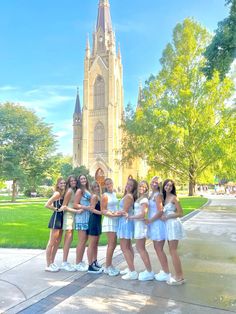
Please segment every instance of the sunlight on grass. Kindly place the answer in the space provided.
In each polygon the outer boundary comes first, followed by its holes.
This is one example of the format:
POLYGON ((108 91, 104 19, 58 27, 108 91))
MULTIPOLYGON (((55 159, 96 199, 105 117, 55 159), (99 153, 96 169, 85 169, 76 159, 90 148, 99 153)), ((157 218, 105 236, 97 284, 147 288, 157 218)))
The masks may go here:
MULTIPOLYGON (((44 207, 44 202, 39 203, 23 204, 14 204, 10 203, 6 205, 0 205, 0 221, 1 225, 0 232, 0 247, 19 248, 39 248, 43 249, 46 247, 49 236, 48 222, 53 212, 44 207)), ((180 199, 180 201, 184 211, 184 215, 185 215, 197 208, 201 207, 208 200, 200 197, 189 198, 191 197, 185 197, 180 199)), ((105 234, 101 234, 99 245, 106 245, 107 242, 105 234)), ((74 238, 72 243, 72 247, 76 247, 78 241, 77 230, 74 233, 74 238)))

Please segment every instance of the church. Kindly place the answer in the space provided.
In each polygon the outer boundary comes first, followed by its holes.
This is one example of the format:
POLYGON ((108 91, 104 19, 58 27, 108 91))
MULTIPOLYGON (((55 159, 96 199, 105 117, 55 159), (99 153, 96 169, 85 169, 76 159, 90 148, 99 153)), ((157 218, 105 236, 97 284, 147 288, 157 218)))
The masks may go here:
POLYGON ((122 130, 120 127, 124 112, 123 71, 120 47, 117 51, 115 35, 112 25, 109 0, 99 0, 96 28, 93 34, 93 38, 92 49, 88 37, 87 39, 84 62, 83 101, 83 107, 81 104, 78 90, 73 117, 73 166, 76 167, 83 165, 89 170, 91 175, 103 186, 105 177, 111 178, 117 191, 122 191, 126 183, 128 177, 139 178, 145 178, 147 174, 147 168, 145 162, 139 159, 135 159, 128 167, 120 165, 121 155, 122 130))

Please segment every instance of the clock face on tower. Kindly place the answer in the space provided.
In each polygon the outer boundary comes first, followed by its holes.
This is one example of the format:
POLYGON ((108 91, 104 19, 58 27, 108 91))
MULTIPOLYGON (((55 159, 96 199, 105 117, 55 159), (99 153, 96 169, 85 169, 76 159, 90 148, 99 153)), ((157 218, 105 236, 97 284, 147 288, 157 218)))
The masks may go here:
POLYGON ((99 36, 99 42, 103 42, 103 36, 99 36))

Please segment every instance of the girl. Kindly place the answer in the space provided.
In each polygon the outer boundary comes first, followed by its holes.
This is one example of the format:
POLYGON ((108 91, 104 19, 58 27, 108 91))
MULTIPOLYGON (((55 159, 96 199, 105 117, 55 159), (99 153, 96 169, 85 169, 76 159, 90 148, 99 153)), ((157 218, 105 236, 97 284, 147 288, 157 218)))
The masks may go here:
POLYGON ((133 220, 129 220, 128 217, 133 215, 133 205, 137 198, 137 190, 138 184, 136 180, 132 179, 128 179, 127 185, 126 186, 124 195, 120 202, 120 210, 123 215, 119 220, 117 235, 120 240, 120 245, 129 269, 127 273, 122 276, 122 279, 127 280, 134 280, 138 279, 138 274, 135 270, 134 265, 134 253, 131 241, 134 235, 134 225, 133 220))
POLYGON ((117 239, 118 217, 121 215, 118 211, 118 200, 115 193, 113 189, 113 181, 109 178, 105 178, 105 184, 106 192, 102 196, 101 202, 102 212, 104 216, 102 227, 103 232, 106 232, 108 242, 106 256, 106 264, 104 269, 104 273, 108 274, 110 276, 116 276, 119 274, 119 270, 115 268, 112 264, 112 260, 113 254, 117 244, 117 239))
POLYGON ((102 214, 100 208, 100 188, 99 184, 95 181, 91 184, 91 190, 92 194, 91 199, 91 214, 89 220, 89 226, 88 230, 89 240, 89 245, 87 251, 88 260, 89 264, 88 273, 101 273, 102 271, 102 267, 98 264, 97 259, 98 247, 99 237, 101 233, 101 222, 102 214))
POLYGON ((63 262, 60 268, 63 270, 70 271, 76 271, 75 267, 74 267, 69 263, 67 262, 69 251, 73 237, 73 231, 75 228, 75 214, 73 208, 74 199, 77 188, 77 182, 76 178, 72 175, 70 176, 69 176, 66 182, 66 191, 62 208, 64 212, 63 223, 63 229, 65 232, 64 240, 63 255, 63 262))
POLYGON ((44 271, 55 272, 59 271, 59 268, 54 262, 57 251, 61 241, 63 230, 62 231, 63 221, 63 211, 60 209, 63 203, 66 182, 60 177, 57 181, 55 188, 55 191, 53 195, 47 202, 44 207, 51 209, 53 212, 48 226, 50 229, 50 235, 46 250, 46 257, 47 265, 44 271))
POLYGON ((148 227, 147 237, 153 241, 154 248, 162 268, 160 272, 154 276, 157 281, 165 281, 169 280, 170 276, 167 257, 163 249, 164 247, 166 236, 166 232, 165 223, 160 219, 163 214, 163 201, 162 197, 160 193, 159 182, 159 177, 156 176, 152 178, 150 185, 151 185, 152 192, 149 198, 149 206, 148 217, 147 221, 148 227))
POLYGON ((176 195, 176 190, 174 182, 168 179, 164 182, 163 188, 164 208, 164 215, 160 218, 165 222, 166 226, 167 238, 171 257, 175 272, 175 277, 170 277, 167 282, 167 284, 172 285, 180 285, 186 282, 185 281, 183 275, 182 267, 180 259, 178 253, 177 254, 178 241, 184 237, 184 233, 181 221, 180 221, 179 217, 182 217, 183 211, 178 199, 176 195))
POLYGON ((88 237, 88 225, 90 214, 90 208, 91 210, 90 204, 91 194, 89 188, 88 178, 84 175, 80 175, 77 180, 78 188, 75 195, 74 201, 73 208, 77 209, 77 212, 75 216, 75 229, 78 230, 78 236, 79 240, 78 244, 76 248, 76 263, 75 268, 79 271, 88 271, 88 266, 82 261, 88 237))
POLYGON ((134 238, 136 241, 136 247, 141 257, 146 268, 145 271, 139 273, 138 279, 142 281, 153 280, 154 278, 154 273, 151 265, 149 256, 145 246, 146 240, 146 225, 144 219, 148 209, 148 195, 149 187, 147 181, 140 181, 138 188, 138 198, 134 204, 134 215, 128 218, 134 220, 134 238))

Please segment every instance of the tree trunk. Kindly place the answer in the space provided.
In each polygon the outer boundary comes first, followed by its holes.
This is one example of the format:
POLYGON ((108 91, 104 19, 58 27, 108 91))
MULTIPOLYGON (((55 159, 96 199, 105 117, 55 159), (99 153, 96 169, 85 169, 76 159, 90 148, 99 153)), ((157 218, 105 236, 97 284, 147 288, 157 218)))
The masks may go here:
POLYGON ((11 202, 15 202, 17 193, 17 179, 13 179, 12 190, 12 197, 11 202))
POLYGON ((189 169, 189 194, 187 195, 192 196, 193 196, 195 191, 195 185, 196 181, 194 175, 194 168, 192 164, 189 169))

